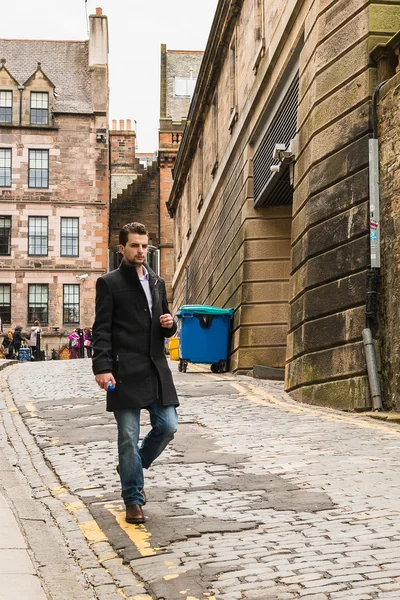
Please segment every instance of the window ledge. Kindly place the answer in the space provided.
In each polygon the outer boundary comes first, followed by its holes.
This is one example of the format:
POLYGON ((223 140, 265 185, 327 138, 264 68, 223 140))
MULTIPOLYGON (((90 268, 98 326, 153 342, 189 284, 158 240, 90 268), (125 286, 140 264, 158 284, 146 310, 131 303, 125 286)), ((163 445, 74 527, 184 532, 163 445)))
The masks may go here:
POLYGON ((266 50, 265 38, 262 38, 258 47, 257 50, 254 62, 253 63, 253 67, 254 75, 256 75, 258 70, 259 65, 263 57, 265 56, 266 50))
POLYGON ((11 129, 9 128, 18 129, 30 129, 35 130, 42 129, 46 131, 52 130, 53 131, 58 131, 59 129, 60 128, 53 125, 42 125, 24 124, 20 125, 18 122, 18 124, 14 123, 0 123, 0 128, 6 128, 11 129))
POLYGON ((232 134, 236 121, 237 123, 238 117, 238 107, 236 106, 232 109, 231 110, 231 114, 228 127, 231 134, 232 134))

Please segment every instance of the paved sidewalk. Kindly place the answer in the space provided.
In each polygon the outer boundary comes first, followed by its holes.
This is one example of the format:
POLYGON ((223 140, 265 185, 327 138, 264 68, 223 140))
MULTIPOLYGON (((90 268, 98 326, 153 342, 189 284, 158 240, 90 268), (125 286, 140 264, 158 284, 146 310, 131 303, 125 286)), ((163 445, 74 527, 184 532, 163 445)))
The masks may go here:
POLYGON ((4 600, 18 600, 22 598, 32 600, 45 600, 49 597, 44 591, 31 558, 30 551, 24 534, 22 525, 18 523, 13 512, 13 504, 2 492, 6 478, 13 474, 14 470, 4 458, 4 446, 0 440, 0 598, 4 600))
MULTIPOLYGON (((94 600, 95 596, 90 591, 90 587, 84 579, 66 550, 66 544, 50 515, 44 510, 43 505, 32 497, 34 492, 24 476, 29 469, 33 479, 34 471, 30 459, 26 460, 26 447, 17 441, 17 431, 10 428, 12 419, 19 416, 14 408, 6 405, 7 390, 1 384, 0 389, 0 600, 94 600), (14 437, 11 444, 9 438, 10 434, 14 437), (8 422, 7 433, 5 426, 8 422)), ((19 363, 12 361, 0 361, 0 369, 4 375, 6 370, 19 363)), ((36 490, 43 489, 43 483, 36 483, 36 490)))

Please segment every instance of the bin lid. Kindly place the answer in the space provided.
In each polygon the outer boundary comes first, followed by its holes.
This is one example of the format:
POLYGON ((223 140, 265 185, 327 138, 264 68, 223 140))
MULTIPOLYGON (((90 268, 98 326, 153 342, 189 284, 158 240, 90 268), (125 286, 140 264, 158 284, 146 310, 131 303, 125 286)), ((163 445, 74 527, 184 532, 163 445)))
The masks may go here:
POLYGON ((232 318, 234 312, 234 308, 227 309, 223 309, 218 307, 205 305, 185 305, 181 306, 177 315, 186 314, 198 314, 205 315, 224 316, 228 316, 232 318))

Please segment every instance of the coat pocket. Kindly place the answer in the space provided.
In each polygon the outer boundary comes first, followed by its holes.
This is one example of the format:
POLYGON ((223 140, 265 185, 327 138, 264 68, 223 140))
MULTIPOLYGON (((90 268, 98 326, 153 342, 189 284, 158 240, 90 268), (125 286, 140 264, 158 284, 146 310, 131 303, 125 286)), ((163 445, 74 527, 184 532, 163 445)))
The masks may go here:
POLYGON ((153 367, 149 358, 138 353, 126 353, 118 355, 116 363, 116 376, 118 397, 124 404, 137 403, 141 404, 154 401, 157 396, 157 378, 153 367))

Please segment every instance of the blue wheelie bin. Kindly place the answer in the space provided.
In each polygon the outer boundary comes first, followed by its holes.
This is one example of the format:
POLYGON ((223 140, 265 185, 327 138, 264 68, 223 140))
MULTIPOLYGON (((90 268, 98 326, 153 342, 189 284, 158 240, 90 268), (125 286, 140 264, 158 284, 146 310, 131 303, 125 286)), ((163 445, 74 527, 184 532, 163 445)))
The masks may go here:
POLYGON ((186 372, 188 362, 211 364, 211 372, 222 372, 227 369, 230 326, 233 315, 235 309, 224 309, 212 306, 200 305, 182 305, 177 314, 178 322, 179 354, 179 371, 186 372))

